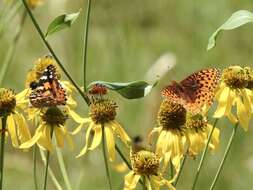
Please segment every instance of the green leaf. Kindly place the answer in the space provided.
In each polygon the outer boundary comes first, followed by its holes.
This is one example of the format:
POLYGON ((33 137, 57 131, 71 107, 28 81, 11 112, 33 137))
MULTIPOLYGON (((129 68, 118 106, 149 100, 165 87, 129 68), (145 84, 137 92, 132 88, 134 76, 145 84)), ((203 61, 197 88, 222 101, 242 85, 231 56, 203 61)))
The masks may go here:
POLYGON ((68 14, 64 14, 56 17, 49 25, 47 31, 45 35, 45 37, 54 33, 62 30, 66 28, 70 28, 71 26, 78 17, 80 13, 80 10, 79 12, 68 14))
POLYGON ((145 96, 150 93, 152 89, 157 83, 157 82, 152 85, 144 81, 137 81, 126 83, 109 82, 103 81, 94 81, 88 85, 88 89, 90 89, 93 85, 97 84, 101 84, 108 88, 109 89, 115 91, 121 95, 122 96, 128 99, 136 99, 141 98, 145 96))
POLYGON ((245 10, 240 10, 232 14, 230 18, 223 24, 213 33, 209 39, 207 49, 208 50, 212 49, 216 45, 216 41, 217 35, 221 32, 219 31, 226 30, 231 30, 239 27, 250 22, 253 22, 253 13, 249 11, 245 10))

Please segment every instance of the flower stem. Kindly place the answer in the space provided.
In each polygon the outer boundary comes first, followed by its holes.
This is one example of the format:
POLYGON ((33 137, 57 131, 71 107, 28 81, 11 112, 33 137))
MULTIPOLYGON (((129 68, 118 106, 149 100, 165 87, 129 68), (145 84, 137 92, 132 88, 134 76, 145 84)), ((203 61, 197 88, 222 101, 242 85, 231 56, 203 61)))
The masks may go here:
POLYGON ((83 61, 83 78, 84 76, 83 80, 84 92, 86 92, 86 71, 87 53, 88 37, 89 23, 90 19, 91 5, 91 0, 88 0, 86 12, 85 26, 84 35, 84 44, 83 61))
POLYGON ((5 140, 5 134, 6 126, 7 116, 3 116, 2 118, 2 122, 1 137, 1 153, 0 172, 1 172, 0 177, 0 190, 2 190, 3 184, 3 175, 4 169, 3 171, 4 165, 4 156, 5 140))
POLYGON ((59 66, 67 77, 71 82, 88 105, 90 105, 90 101, 87 95, 84 93, 83 92, 78 85, 72 78, 63 65, 55 53, 51 46, 46 39, 41 29, 32 12, 27 4, 26 0, 22 0, 23 4, 25 7, 36 29, 45 45, 48 49, 58 64, 59 66))
MULTIPOLYGON (((49 174, 53 183, 54 184, 56 189, 59 190, 63 190, 63 189, 59 183, 54 173, 50 167, 49 165, 48 170, 49 174)), ((40 149, 39 152, 40 150, 40 155, 44 165, 46 166, 46 157, 43 151, 43 150, 40 149)))
POLYGON ((57 157, 60 168, 65 184, 67 188, 67 190, 72 190, 72 187, 67 173, 63 158, 62 151, 58 148, 56 148, 57 157))
POLYGON ((199 164, 197 170, 191 190, 194 190, 196 186, 199 175, 204 162, 204 161, 207 151, 212 135, 216 125, 218 121, 218 117, 217 119, 215 119, 213 126, 209 135, 208 138, 205 148, 203 153, 199 164))
POLYGON ((175 188, 177 184, 182 172, 184 166, 187 158, 187 154, 186 152, 183 158, 183 161, 182 162, 179 170, 178 175, 175 180, 174 185, 175 188))
MULTIPOLYGON (((44 180, 44 184, 43 189, 46 190, 47 188, 47 180, 48 172, 49 162, 50 152, 51 151, 47 150, 46 158, 45 173, 44 180)), ((53 126, 51 126, 51 130, 50 133, 51 139, 52 139, 54 128, 53 130, 53 126)))
POLYGON ((34 182, 35 190, 38 190, 37 173, 37 162, 36 164, 37 158, 37 147, 35 143, 33 150, 33 174, 34 182))
POLYGON ((213 189, 218 179, 224 164, 226 160, 226 159, 231 147, 231 145, 233 141, 238 127, 238 123, 236 123, 234 127, 231 135, 227 146, 222 160, 220 164, 214 179, 210 188, 210 190, 214 190, 213 189))
POLYGON ((105 135, 104 126, 102 126, 102 144, 103 154, 105 165, 107 177, 107 179, 109 183, 109 189, 112 190, 112 186, 110 177, 110 173, 109 169, 107 156, 106 152, 105 139, 105 135))

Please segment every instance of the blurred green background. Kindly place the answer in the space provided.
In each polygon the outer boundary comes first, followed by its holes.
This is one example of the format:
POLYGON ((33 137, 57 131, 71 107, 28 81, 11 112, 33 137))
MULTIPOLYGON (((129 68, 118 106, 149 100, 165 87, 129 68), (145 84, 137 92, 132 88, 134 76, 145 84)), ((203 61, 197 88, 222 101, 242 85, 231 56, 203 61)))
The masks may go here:
MULTIPOLYGON (((136 80, 146 79, 146 74, 150 67, 163 55, 169 53, 176 57, 176 66, 163 77, 151 94, 142 99, 128 101, 113 93, 109 94, 119 105, 118 119, 131 136, 141 135, 145 138, 150 130, 156 125, 156 115, 161 101, 160 89, 172 80, 180 80, 189 74, 197 70, 208 67, 215 67, 224 68, 230 65, 252 66, 253 53, 253 25, 249 24, 239 29, 223 33, 219 37, 217 47, 209 52, 205 51, 209 36, 234 12, 241 9, 253 10, 252 0, 207 0, 203 1, 199 0, 178 1, 174 0, 101 0, 97 1, 93 0, 92 5, 88 50, 87 81, 100 80, 126 82, 136 80)), ((84 22, 84 14, 87 2, 79 0, 45 0, 44 4, 33 11, 44 32, 52 19, 63 13, 71 13, 82 9, 81 15, 71 29, 65 30, 49 37, 48 39, 67 69, 78 83, 82 85, 82 54, 84 22)), ((252 177, 253 173, 253 154, 252 125, 247 133, 239 129, 235 141, 216 187, 217 190, 227 189, 232 190, 243 189, 251 189, 253 185, 252 177)), ((96 150, 79 159, 74 158, 84 143, 84 135, 75 136, 76 148, 72 151, 66 146, 64 150, 64 157, 72 184, 75 189, 89 189, 98 190, 107 189, 107 185, 101 149, 96 150)), ((14 89, 18 92, 24 88, 24 81, 28 70, 32 68, 35 60, 48 53, 33 25, 29 17, 27 17, 17 48, 15 56, 5 76, 2 86, 14 89)), ((4 189, 9 190, 21 190, 34 189, 32 167, 32 151, 24 152, 14 149, 8 140, 5 166, 4 189)), ((230 134, 232 130, 230 123, 223 119, 218 125, 221 130, 221 147, 214 156, 209 154, 200 175, 199 182, 196 189, 208 189, 217 169, 230 134)), ((5 32, 0 41, 0 67, 16 31, 23 11, 23 6, 18 15, 5 25, 5 32)), ((192 160, 188 159, 178 185, 178 190, 187 190, 191 186, 199 158, 192 160)), ((64 189, 66 189, 58 167, 55 152, 51 160, 50 164, 64 189)), ((114 189, 121 189, 124 174, 119 174, 112 170, 112 176, 114 189)), ((87 115, 87 107, 77 93, 78 107, 78 114, 87 115)), ((42 161, 38 159, 39 170, 38 175, 41 185, 44 177, 42 161)), ((49 177, 49 190, 55 189, 49 177)), ((0 11, 4 4, 4 0, 0 0, 0 11)))

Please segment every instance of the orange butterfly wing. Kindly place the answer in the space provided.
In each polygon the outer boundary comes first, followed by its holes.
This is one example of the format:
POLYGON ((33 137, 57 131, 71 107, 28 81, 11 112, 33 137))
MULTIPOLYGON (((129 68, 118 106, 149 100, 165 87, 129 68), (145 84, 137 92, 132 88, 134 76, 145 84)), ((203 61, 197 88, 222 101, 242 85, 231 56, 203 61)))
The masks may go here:
POLYGON ((221 74, 219 70, 215 68, 210 68, 212 69, 204 69, 192 74, 183 80, 179 83, 174 82, 170 85, 166 87, 162 90, 162 95, 166 98, 170 99, 172 101, 183 105, 186 109, 188 111, 194 114, 199 113, 200 113, 204 106, 206 105, 210 106, 212 104, 215 91, 216 88, 220 79, 221 74))

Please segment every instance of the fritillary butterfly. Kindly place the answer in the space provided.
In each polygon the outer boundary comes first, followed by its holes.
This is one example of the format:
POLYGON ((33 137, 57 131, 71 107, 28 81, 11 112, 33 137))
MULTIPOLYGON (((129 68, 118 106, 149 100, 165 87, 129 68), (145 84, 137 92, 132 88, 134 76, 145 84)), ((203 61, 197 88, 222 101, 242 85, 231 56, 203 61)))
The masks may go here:
POLYGON ((209 106, 212 104, 215 91, 221 76, 221 74, 219 70, 215 68, 212 68, 208 69, 204 69, 194 73, 189 76, 180 82, 173 81, 172 84, 166 87, 162 90, 162 96, 176 103, 182 104, 185 108, 188 111, 194 114, 200 113, 205 105, 209 106))

